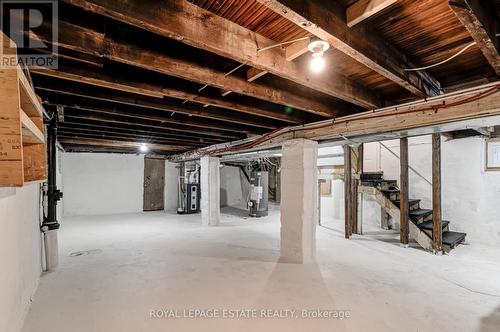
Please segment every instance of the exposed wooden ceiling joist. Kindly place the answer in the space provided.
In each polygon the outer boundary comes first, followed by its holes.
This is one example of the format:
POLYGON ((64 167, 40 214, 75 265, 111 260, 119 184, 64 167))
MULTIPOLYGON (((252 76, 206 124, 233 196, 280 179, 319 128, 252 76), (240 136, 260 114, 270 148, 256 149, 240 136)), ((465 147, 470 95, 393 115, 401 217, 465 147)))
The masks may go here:
POLYGON ((78 125, 62 125, 60 124, 58 128, 58 134, 62 133, 71 134, 76 134, 80 133, 85 134, 92 134, 96 136, 108 135, 112 136, 121 137, 128 137, 130 141, 130 139, 144 139, 145 141, 150 140, 166 142, 172 142, 168 144, 192 145, 197 146, 195 145, 201 146, 205 145, 210 142, 217 142, 213 140, 204 140, 200 141, 184 138, 169 137, 163 135, 159 135, 155 132, 150 132, 142 133, 134 131, 128 131, 116 130, 116 128, 106 128, 86 127, 78 125))
POLYGON ((132 140, 138 142, 150 144, 157 144, 161 145, 165 144, 172 145, 176 145, 176 144, 193 148, 205 146, 207 144, 196 142, 183 142, 168 140, 160 139, 152 137, 137 136, 131 135, 123 135, 112 133, 103 132, 98 134, 91 132, 80 130, 77 131, 64 129, 59 129, 57 136, 60 140, 62 138, 81 139, 79 138, 88 139, 100 139, 111 140, 124 141, 128 142, 132 140))
POLYGON ((397 2, 399 0, 358 0, 346 8, 346 18, 347 24, 350 28, 387 8, 397 2))
MULTIPOLYGON (((276 84, 268 85, 247 82, 246 80, 233 75, 229 75, 211 68, 182 59, 175 58, 165 53, 145 48, 126 42, 114 40, 100 32, 59 20, 58 32, 59 36, 58 42, 59 46, 76 51, 104 57, 120 63, 137 67, 211 86, 226 90, 230 90, 240 94, 295 108, 326 117, 345 114, 347 110, 338 108, 340 104, 326 103, 308 96, 304 96, 299 93, 293 93, 283 89, 276 84)), ((45 41, 50 41, 45 33, 50 30, 43 31, 37 30, 39 38, 45 41)))
MULTIPOLYGON (((79 139, 64 138, 60 138, 59 141, 63 144, 73 145, 96 146, 110 147, 125 148, 133 148, 138 149, 141 145, 141 143, 112 140, 90 139, 77 138, 79 139)), ((176 145, 160 144, 148 144, 148 148, 152 150, 166 152, 175 152, 188 150, 190 148, 187 146, 176 145)))
POLYGON ((419 97, 435 96, 441 93, 440 83, 430 75, 423 71, 415 72, 408 72, 403 69, 416 67, 405 56, 368 28, 359 25, 349 29, 344 20, 327 8, 324 3, 313 0, 256 0, 316 36, 329 42, 332 46, 390 80, 396 83, 419 97))
MULTIPOLYGON (((132 124, 137 127, 145 128, 149 129, 170 130, 174 132, 182 133, 186 133, 188 135, 195 135, 201 138, 199 139, 205 138, 222 137, 227 140, 236 139, 241 139, 243 136, 238 136, 230 138, 227 134, 212 130, 207 130, 199 131, 182 129, 178 128, 169 127, 153 122, 137 121, 132 124)), ((127 119, 123 119, 116 117, 107 116, 103 115, 87 114, 83 115, 79 114, 80 115, 67 115, 68 118, 78 120, 92 121, 98 123, 104 124, 123 125, 129 125, 131 120, 127 119)))
MULTIPOLYGON (((191 118, 182 120, 182 124, 200 127, 202 128, 223 129, 239 132, 258 132, 258 130, 251 131, 252 127, 268 129, 273 129, 279 127, 278 123, 270 121, 261 121, 252 116, 242 117, 235 112, 222 111, 215 108, 204 108, 198 105, 186 103, 185 104, 138 95, 134 95, 117 92, 113 93, 104 89, 96 88, 92 86, 69 84, 62 84, 56 81, 51 81, 37 79, 37 85, 36 89, 41 92, 43 97, 47 95, 44 91, 61 94, 71 95, 77 97, 86 98, 127 105, 135 107, 139 111, 146 112, 148 109, 153 110, 167 112, 166 116, 176 113, 188 115, 191 118), (233 130, 231 127, 232 124, 244 125, 233 130), (217 124, 211 123, 213 120, 222 121, 217 124), (201 121, 200 117, 206 119, 201 121), (244 126, 248 126, 246 130, 244 126)), ((66 99, 65 101, 52 94, 53 104, 62 103, 67 106, 71 106, 71 100, 66 99)), ((181 124, 174 119, 164 119, 165 123, 171 122, 181 124)))
POLYGON ((488 3, 488 1, 472 0, 449 0, 449 5, 456 15, 469 32, 476 43, 490 64, 493 68, 497 75, 500 75, 500 66, 499 43, 497 34, 500 28, 497 16, 493 9, 488 3))
POLYGON ((443 127, 463 126, 470 126, 473 122, 479 128, 487 123, 498 122, 500 115, 500 84, 491 84, 467 90, 460 94, 450 94, 428 100, 423 100, 405 105, 354 115, 339 119, 333 123, 329 121, 323 121, 303 127, 291 127, 267 136, 247 140, 243 143, 228 144, 232 149, 227 151, 219 145, 212 146, 173 157, 172 160, 198 159, 202 155, 218 155, 262 149, 279 146, 284 142, 297 138, 302 138, 320 141, 337 141, 339 145, 348 143, 355 144, 408 136, 410 131, 413 131, 412 135, 423 135, 443 131, 443 127), (242 148, 238 149, 239 144, 242 148))
MULTIPOLYGON (((321 75, 313 75, 303 66, 286 60, 284 52, 279 48, 270 49, 263 52, 257 51, 262 47, 273 45, 273 41, 203 9, 184 0, 154 1, 143 1, 139 2, 123 0, 119 1, 103 0, 64 0, 66 2, 92 12, 100 14, 154 33, 168 37, 198 48, 208 50, 214 53, 268 72, 332 96, 366 108, 373 108, 380 107, 383 103, 379 96, 370 90, 333 71, 326 72, 321 75)), ((110 57, 119 57, 116 53, 120 48, 111 47, 110 57)), ((237 92, 234 87, 226 86, 219 86, 224 90, 237 92)))
MULTIPOLYGON (((174 119, 168 115, 164 116, 152 115, 152 111, 145 108, 124 109, 118 106, 118 107, 95 103, 85 101, 84 103, 81 100, 72 102, 61 99, 55 99, 58 105, 64 105, 67 109, 66 115, 70 115, 72 110, 81 110, 90 113, 113 115, 129 118, 134 119, 154 121, 162 124, 166 124, 187 130, 195 128, 199 128, 219 130, 223 130, 229 133, 236 133, 255 134, 259 132, 251 129, 246 129, 242 127, 238 129, 216 124, 212 122, 203 122, 187 120, 186 119, 180 120, 174 119)), ((50 100, 44 104, 50 104, 50 100)))
POLYGON ((255 107, 254 106, 233 101, 220 97, 209 97, 194 93, 160 86, 153 83, 147 83, 140 81, 135 81, 115 75, 112 76, 101 71, 97 67, 92 70, 84 70, 76 66, 60 66, 57 70, 49 69, 33 69, 32 72, 41 75, 63 79, 68 81, 84 83, 110 89, 153 97, 159 98, 168 97, 182 100, 186 100, 205 105, 210 105, 234 111, 261 116, 267 118, 281 121, 292 124, 299 124, 304 123, 306 119, 299 114, 292 114, 255 107))
POLYGON ((127 133, 143 135, 155 135, 166 138, 180 140, 194 140, 207 143, 219 143, 227 141, 228 138, 203 136, 190 133, 182 132, 183 133, 169 131, 169 128, 158 128, 156 127, 146 128, 129 123, 122 124, 118 123, 108 123, 96 121, 90 121, 82 122, 79 118, 73 119, 70 116, 65 122, 60 124, 61 127, 68 128, 79 128, 92 130, 113 131, 121 133, 127 133))

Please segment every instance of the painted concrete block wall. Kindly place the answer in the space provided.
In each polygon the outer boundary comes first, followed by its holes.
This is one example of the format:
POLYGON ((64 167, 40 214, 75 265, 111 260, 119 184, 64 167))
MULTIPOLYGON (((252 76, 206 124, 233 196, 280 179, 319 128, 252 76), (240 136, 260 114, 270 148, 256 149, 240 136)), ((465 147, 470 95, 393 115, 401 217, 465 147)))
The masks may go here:
POLYGON ((331 195, 321 195, 321 217, 323 222, 327 222, 336 219, 344 219, 344 185, 342 180, 334 180, 332 174, 334 166, 340 166, 344 164, 344 160, 343 156, 335 157, 330 157, 333 155, 343 154, 343 148, 340 146, 335 146, 331 147, 322 147, 318 148, 318 166, 327 167, 331 166, 331 168, 324 168, 320 170, 319 178, 332 181, 331 186, 331 195), (323 156, 330 156, 327 158, 320 158, 323 156))
POLYGON ((21 188, 0 188, 0 223, 3 235, 0 241, 0 252, 2 252, 2 265, 0 269, 0 331, 16 332, 20 331, 32 297, 36 290, 41 272, 41 239, 39 229, 40 220, 39 205, 39 184, 31 184, 21 188))
MULTIPOLYGON (((442 175, 443 219, 451 221, 451 229, 466 232, 468 241, 474 243, 496 245, 500 244, 500 184, 500 172, 484 172, 484 139, 478 138, 467 138, 442 142, 442 175)), ((422 199, 422 208, 432 208, 432 187, 427 181, 431 182, 432 175, 431 164, 431 135, 409 139, 409 164, 424 177, 422 178, 410 170, 410 197, 422 199)), ((373 171, 382 170, 386 179, 399 179, 399 160, 383 147, 377 147, 378 143, 365 144, 365 155, 372 156, 378 155, 379 160, 365 164, 365 171, 373 171)), ((380 223, 380 208, 374 201, 367 198, 364 203, 364 222, 380 223)), ((399 140, 383 142, 387 147, 399 156, 399 140)))
POLYGON ((143 211, 144 155, 74 153, 64 153, 63 158, 64 213, 65 216, 131 213, 143 211))
POLYGON ((220 183, 221 187, 220 196, 220 202, 221 206, 228 206, 247 210, 247 200, 249 196, 250 184, 240 169, 236 167, 228 166, 221 167, 220 176, 220 183))

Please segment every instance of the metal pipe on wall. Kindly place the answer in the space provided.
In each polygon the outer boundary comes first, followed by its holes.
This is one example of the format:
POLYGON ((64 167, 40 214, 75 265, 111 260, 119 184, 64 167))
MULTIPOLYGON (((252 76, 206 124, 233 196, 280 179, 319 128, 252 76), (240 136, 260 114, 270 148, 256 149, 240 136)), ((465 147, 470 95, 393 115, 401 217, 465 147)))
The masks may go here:
POLYGON ((54 112, 47 126, 47 143, 48 165, 48 174, 46 198, 47 200, 47 213, 41 226, 41 230, 43 234, 45 254, 45 261, 46 263, 45 270, 48 271, 55 269, 58 264, 58 245, 57 230, 59 229, 60 225, 57 220, 57 202, 62 198, 63 194, 57 187, 57 148, 56 144, 57 138, 57 123, 58 119, 56 111, 54 112))

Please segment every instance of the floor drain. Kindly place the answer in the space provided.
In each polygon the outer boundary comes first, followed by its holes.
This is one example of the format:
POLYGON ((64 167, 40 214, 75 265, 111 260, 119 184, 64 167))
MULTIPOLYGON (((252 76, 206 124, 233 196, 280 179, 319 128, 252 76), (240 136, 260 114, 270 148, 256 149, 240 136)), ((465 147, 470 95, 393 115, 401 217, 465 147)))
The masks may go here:
POLYGON ((68 256, 73 257, 83 256, 91 254, 98 254, 102 252, 102 250, 100 249, 93 249, 95 250, 79 251, 73 252, 68 256))

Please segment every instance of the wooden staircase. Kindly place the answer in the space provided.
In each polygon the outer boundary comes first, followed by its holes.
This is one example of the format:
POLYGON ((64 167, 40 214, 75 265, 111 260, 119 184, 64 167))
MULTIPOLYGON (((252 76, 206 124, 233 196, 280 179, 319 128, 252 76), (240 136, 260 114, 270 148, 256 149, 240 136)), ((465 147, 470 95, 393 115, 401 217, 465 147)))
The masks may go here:
MULTIPOLYGON (((393 219, 397 223, 399 223, 400 217, 400 212, 399 208, 400 204, 400 191, 395 180, 384 180, 382 171, 375 173, 365 173, 361 174, 361 184, 359 188, 359 192, 372 195, 379 204, 393 219)), ((421 200, 417 199, 409 199, 409 236, 417 242, 423 248, 432 252, 432 231, 433 227, 432 214, 432 210, 426 209, 421 209, 420 204, 421 200)), ((450 222, 442 220, 442 247, 445 252, 449 252, 459 244, 465 242, 466 233, 449 231, 450 222)))

